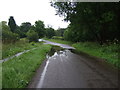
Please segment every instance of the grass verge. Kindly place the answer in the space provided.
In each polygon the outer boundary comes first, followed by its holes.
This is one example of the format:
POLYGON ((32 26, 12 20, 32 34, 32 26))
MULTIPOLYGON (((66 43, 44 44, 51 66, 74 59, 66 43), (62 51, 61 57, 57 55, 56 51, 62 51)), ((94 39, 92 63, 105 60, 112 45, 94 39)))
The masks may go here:
POLYGON ((36 43, 32 43, 34 42, 30 43, 25 40, 26 39, 22 39, 17 42, 13 44, 14 43, 4 44, 2 46, 2 59, 9 57, 16 54, 17 53, 21 52, 25 50, 31 49, 38 46, 38 44, 36 43))
POLYGON ((6 62, 4 62, 2 68, 3 68, 2 79, 3 83, 2 81, 2 87, 5 88, 25 88, 28 84, 31 79, 35 73, 36 69, 39 67, 42 62, 46 57, 46 53, 48 53, 50 51, 51 47, 51 45, 46 45, 40 44, 37 48, 21 55, 21 56, 16 57, 6 62))
POLYGON ((112 64, 116 67, 120 68, 120 61, 118 61, 118 57, 119 53, 118 55, 120 49, 119 44, 114 44, 106 45, 102 45, 102 46, 94 42, 84 42, 74 43, 67 41, 60 40, 54 39, 46 39, 53 42, 55 42, 64 44, 68 44, 74 47, 74 49, 75 47, 77 52, 81 52, 81 51, 90 55, 99 57, 100 58, 105 59, 108 63, 112 64))
POLYGON ((96 43, 90 42, 81 43, 83 42, 79 43, 76 43, 71 46, 75 47, 78 52, 82 51, 83 52, 88 53, 90 55, 99 57, 105 59, 107 62, 112 64, 116 66, 116 67, 120 67, 120 64, 118 62, 118 45, 116 44, 112 44, 108 46, 109 45, 102 45, 102 46, 96 43))
POLYGON ((2 63, 0 63, 0 90, 2 89, 2 63))

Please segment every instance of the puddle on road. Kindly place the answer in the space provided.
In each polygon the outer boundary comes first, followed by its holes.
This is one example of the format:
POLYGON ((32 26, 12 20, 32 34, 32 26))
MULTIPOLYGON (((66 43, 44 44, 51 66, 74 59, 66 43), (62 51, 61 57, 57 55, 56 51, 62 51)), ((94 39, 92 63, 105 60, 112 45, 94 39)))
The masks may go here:
POLYGON ((74 53, 72 52, 73 50, 74 49, 63 48, 59 46, 53 46, 50 51, 46 56, 46 57, 49 61, 49 58, 60 55, 61 56, 65 56, 66 58, 67 54, 65 53, 69 52, 74 53))
POLYGON ((47 55, 47 57, 46 55, 47 59, 50 57, 54 56, 55 55, 59 55, 63 53, 66 49, 63 48, 58 46, 53 46, 50 51, 47 55))
MULTIPOLYGON (((50 62, 50 58, 54 57, 54 56, 58 55, 62 55, 66 57, 66 51, 68 50, 69 52, 69 49, 66 49, 59 46, 53 46, 50 51, 46 56, 47 60, 45 66, 41 75, 41 77, 37 86, 37 88, 42 88, 42 87, 44 80, 46 72, 47 72, 48 66, 50 62)), ((55 58, 53 58, 53 59, 54 59, 55 58)))

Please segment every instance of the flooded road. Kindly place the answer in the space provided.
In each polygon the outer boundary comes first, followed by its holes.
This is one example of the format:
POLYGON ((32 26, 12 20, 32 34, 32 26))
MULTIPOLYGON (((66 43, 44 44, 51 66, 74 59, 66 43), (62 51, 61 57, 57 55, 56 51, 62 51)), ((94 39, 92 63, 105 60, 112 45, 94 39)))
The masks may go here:
MULTIPOLYGON (((32 81, 29 85, 28 87, 31 88, 114 88, 118 87, 118 74, 117 70, 115 70, 110 67, 106 65, 102 64, 97 59, 88 57, 84 55, 83 54, 79 55, 72 53, 69 49, 73 48, 69 46, 68 47, 63 45, 64 49, 56 46, 51 49, 51 52, 48 53, 47 58, 47 59, 41 66, 38 70, 35 76, 32 81)), ((50 44, 50 43, 54 44, 52 42, 46 41, 45 42, 50 44)), ((60 45, 59 43, 58 46, 60 45)))

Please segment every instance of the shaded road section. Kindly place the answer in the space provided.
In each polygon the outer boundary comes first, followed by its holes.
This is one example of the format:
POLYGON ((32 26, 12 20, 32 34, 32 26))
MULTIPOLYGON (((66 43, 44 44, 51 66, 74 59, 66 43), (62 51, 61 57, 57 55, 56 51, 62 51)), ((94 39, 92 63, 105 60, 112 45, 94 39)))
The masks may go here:
MULTIPOLYGON (((83 54, 79 55, 72 53, 67 47, 67 49, 55 52, 52 56, 48 56, 46 61, 43 64, 38 70, 35 76, 32 81, 28 87, 31 88, 117 88, 118 86, 118 74, 117 70, 116 70, 112 68, 108 65, 103 62, 97 60, 97 59, 89 57, 83 54), (104 64, 101 64, 102 63, 104 64)), ((44 41, 47 43, 54 43, 52 42, 44 41)))

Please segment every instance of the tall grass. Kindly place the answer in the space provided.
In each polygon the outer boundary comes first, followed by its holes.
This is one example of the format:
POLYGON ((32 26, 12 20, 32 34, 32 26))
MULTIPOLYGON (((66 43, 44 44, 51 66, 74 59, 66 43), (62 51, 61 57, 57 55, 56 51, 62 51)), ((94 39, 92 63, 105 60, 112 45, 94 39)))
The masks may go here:
POLYGON ((48 45, 39 44, 39 47, 38 45, 37 49, 32 50, 29 52, 25 53, 18 57, 16 57, 8 61, 3 63, 3 72, 2 77, 3 75, 2 81, 3 79, 3 85, 2 83, 3 88, 25 88, 28 84, 33 76, 36 70, 40 65, 42 62, 46 57, 46 53, 50 51, 51 47, 52 46, 48 45))
POLYGON ((25 50, 33 48, 37 46, 37 44, 32 43, 30 44, 26 39, 22 39, 20 40, 15 43, 8 43, 4 44, 3 42, 2 47, 2 59, 13 55, 19 52, 21 52, 25 50))
POLYGON ((90 42, 83 42, 85 43, 79 42, 81 43, 76 43, 72 45, 72 46, 76 48, 77 51, 82 51, 89 54, 90 55, 96 56, 104 59, 109 63, 110 63, 118 67, 120 67, 120 63, 118 61, 118 51, 119 45, 117 44, 103 45, 102 46, 96 43, 90 42))
POLYGON ((0 39, 0 61, 2 58, 2 43, 0 39))
MULTIPOLYGON (((0 90, 2 89, 2 63, 0 63, 0 90)), ((2 43, 0 39, 0 60, 2 59, 2 43)), ((1 39, 1 38, 0 38, 1 39)))
POLYGON ((109 45, 104 44, 104 45, 101 46, 101 45, 95 42, 81 42, 75 43, 67 41, 54 39, 46 39, 50 41, 59 43, 73 45, 71 46, 75 47, 78 52, 82 52, 81 51, 89 54, 90 55, 99 57, 105 59, 107 62, 112 64, 115 65, 115 66, 120 68, 120 61, 118 59, 119 54, 120 46, 119 44, 112 43, 109 45))
POLYGON ((0 63, 0 90, 2 89, 2 63, 0 63))

